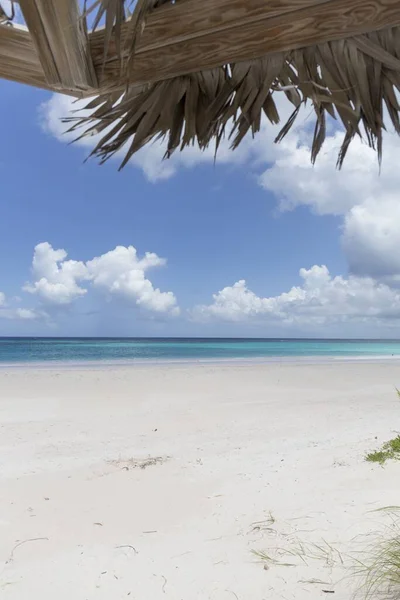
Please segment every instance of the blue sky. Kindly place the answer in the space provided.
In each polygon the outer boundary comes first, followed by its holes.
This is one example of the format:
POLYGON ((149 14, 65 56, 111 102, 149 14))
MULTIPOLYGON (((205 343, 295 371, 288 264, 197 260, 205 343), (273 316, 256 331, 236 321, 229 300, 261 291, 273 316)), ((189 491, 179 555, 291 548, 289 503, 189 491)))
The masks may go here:
POLYGON ((340 135, 332 131, 316 169, 311 167, 307 150, 309 123, 302 121, 291 137, 278 148, 271 143, 275 133, 267 125, 255 142, 248 140, 234 156, 225 148, 215 166, 211 154, 203 156, 196 150, 174 158, 170 164, 161 163, 162 149, 153 145, 119 173, 117 159, 99 167, 94 159, 84 164, 89 146, 67 144, 59 118, 67 115, 71 100, 27 87, 1 81, 1 101, 4 119, 1 152, 2 190, 0 232, 0 335, 228 335, 393 336, 397 332, 400 304, 396 281, 400 278, 400 259, 392 257, 398 251, 400 215, 396 202, 399 173, 393 155, 398 145, 397 138, 387 136, 388 156, 380 179, 373 153, 357 141, 342 174, 333 168, 340 135), (147 252, 157 255, 150 266, 140 258, 147 252), (124 247, 123 251, 111 254, 116 247, 124 247))

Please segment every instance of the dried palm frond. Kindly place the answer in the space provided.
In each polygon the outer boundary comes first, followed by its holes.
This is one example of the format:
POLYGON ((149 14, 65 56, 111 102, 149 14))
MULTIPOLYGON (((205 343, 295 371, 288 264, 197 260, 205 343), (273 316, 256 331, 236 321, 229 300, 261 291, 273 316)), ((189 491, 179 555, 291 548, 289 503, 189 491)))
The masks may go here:
POLYGON ((87 7, 87 0, 85 0, 85 4, 84 15, 87 17, 92 11, 96 11, 92 27, 95 31, 104 20, 105 31, 103 57, 104 62, 106 59, 111 40, 115 41, 116 54, 121 59, 124 55, 128 60, 128 64, 132 63, 137 39, 143 29, 145 17, 151 10, 173 0, 135 0, 102 0, 95 0, 87 7), (122 44, 122 26, 127 20, 129 21, 127 30, 124 36, 126 43, 122 44), (134 6, 132 14, 130 9, 133 4, 134 6))
POLYGON ((175 151, 196 143, 203 150, 214 141, 217 149, 225 133, 230 136, 232 148, 236 148, 249 131, 253 135, 259 131, 264 114, 273 125, 281 120, 274 99, 278 93, 285 94, 295 110, 275 140, 282 140, 294 123, 302 105, 308 102, 312 105, 315 116, 315 126, 310 159, 315 162, 325 140, 327 117, 336 119, 344 128, 344 138, 338 157, 338 167, 342 165, 349 147, 354 137, 364 135, 369 146, 377 150, 379 162, 382 156, 383 115, 385 110, 397 133, 400 133, 399 104, 396 93, 400 90, 400 28, 396 27, 286 52, 271 54, 259 59, 231 64, 210 70, 197 72, 142 86, 129 85, 130 68, 135 56, 135 44, 143 29, 146 16, 151 9, 171 0, 137 0, 124 38, 125 48, 121 47, 121 26, 127 15, 128 0, 95 0, 94 5, 98 10, 95 20, 95 28, 104 17, 106 25, 104 56, 106 56, 111 37, 115 36, 118 55, 128 60, 125 91, 111 91, 86 108, 95 109, 90 116, 68 118, 73 130, 86 125, 83 135, 104 134, 92 153, 103 162, 127 145, 127 150, 121 168, 128 162, 131 156, 151 140, 167 137, 166 158, 175 151))
POLYGON ((126 0, 96 0, 87 7, 87 0, 85 0, 85 4, 83 12, 84 17, 87 18, 90 13, 96 11, 92 25, 93 30, 97 29, 100 23, 104 20, 105 34, 104 39, 103 64, 104 64, 108 51, 111 39, 115 40, 117 55, 121 56, 122 52, 121 41, 121 32, 122 24, 126 21, 127 13, 126 0))

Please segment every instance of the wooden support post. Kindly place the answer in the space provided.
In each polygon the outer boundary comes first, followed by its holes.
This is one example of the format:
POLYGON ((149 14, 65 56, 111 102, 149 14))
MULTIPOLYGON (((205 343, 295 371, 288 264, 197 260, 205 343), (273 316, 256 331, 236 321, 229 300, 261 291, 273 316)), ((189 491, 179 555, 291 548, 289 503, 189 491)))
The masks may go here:
POLYGON ((91 92, 98 87, 96 74, 93 66, 88 38, 80 12, 77 0, 19 0, 19 4, 38 54, 47 83, 54 89, 62 91, 76 91, 91 92))
POLYGON ((45 78, 42 66, 38 58, 30 33, 26 30, 1 24, 0 29, 0 76, 1 78, 42 88, 48 89, 48 85, 45 78))

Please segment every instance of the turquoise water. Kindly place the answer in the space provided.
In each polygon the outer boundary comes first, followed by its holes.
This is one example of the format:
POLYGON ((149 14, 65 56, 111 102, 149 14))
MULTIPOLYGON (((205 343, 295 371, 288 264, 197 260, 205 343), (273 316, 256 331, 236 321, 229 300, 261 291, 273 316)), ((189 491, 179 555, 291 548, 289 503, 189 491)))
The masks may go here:
POLYGON ((268 360, 310 358, 382 358, 396 356, 400 357, 400 340, 328 340, 282 339, 203 339, 191 338, 187 339, 165 338, 160 339, 92 338, 0 338, 0 364, 41 363, 67 362, 76 363, 101 361, 122 363, 131 361, 142 362, 151 360, 158 361, 200 361, 250 359, 264 359, 268 360))

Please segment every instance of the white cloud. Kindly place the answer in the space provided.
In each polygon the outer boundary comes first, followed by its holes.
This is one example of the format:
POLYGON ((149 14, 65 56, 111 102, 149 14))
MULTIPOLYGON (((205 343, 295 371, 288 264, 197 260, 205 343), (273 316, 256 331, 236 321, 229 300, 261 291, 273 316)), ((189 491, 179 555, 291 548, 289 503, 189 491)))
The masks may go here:
POLYGON ((38 295, 40 299, 46 303, 56 305, 65 305, 69 304, 78 297, 85 295, 87 290, 79 286, 77 282, 87 279, 87 270, 85 264, 82 262, 71 260, 66 260, 67 254, 64 249, 54 250, 48 242, 44 242, 39 244, 35 247, 32 268, 34 283, 29 283, 24 286, 25 291, 38 295))
POLYGON ((172 292, 162 292, 153 286, 150 280, 145 277, 145 273, 148 269, 165 265, 167 261, 153 253, 146 253, 143 258, 138 258, 136 249, 132 246, 127 247, 120 246, 86 263, 88 275, 95 287, 102 289, 113 295, 118 295, 132 301, 138 306, 154 312, 179 314, 175 296, 172 292))
POLYGON ((44 316, 44 313, 36 311, 32 309, 20 308, 18 308, 14 310, 14 315, 15 313, 16 317, 22 320, 34 320, 40 318, 44 316))
POLYGON ((25 320, 34 320, 42 318, 48 316, 42 311, 37 311, 33 309, 21 308, 14 308, 7 302, 5 294, 2 292, 0 292, 0 319, 25 320))
POLYGON ((289 291, 278 296, 263 298, 259 297, 247 287, 244 279, 214 294, 212 305, 197 306, 192 313, 193 318, 197 320, 217 319, 238 322, 250 319, 261 321, 282 323, 288 325, 322 325, 332 323, 343 323, 353 321, 370 321, 400 319, 400 292, 382 283, 378 283, 371 278, 351 276, 347 279, 341 276, 332 277, 326 266, 314 266, 309 270, 301 269, 299 274, 303 280, 302 286, 292 287, 289 291))
POLYGON ((260 185, 266 190, 274 194, 282 211, 293 210, 299 206, 308 206, 316 215, 335 215, 343 217, 342 244, 348 263, 350 272, 356 275, 369 276, 386 281, 400 279, 400 255, 398 251, 400 240, 400 171, 397 158, 400 151, 400 138, 394 133, 384 133, 384 154, 382 168, 380 173, 376 153, 357 137, 352 144, 342 170, 338 171, 335 165, 343 134, 337 132, 328 136, 315 166, 310 165, 310 149, 297 131, 297 140, 292 139, 292 145, 286 147, 286 153, 266 168, 259 178, 260 185))
POLYGON ((32 309, 20 308, 14 308, 10 307, 5 295, 3 292, 0 292, 0 318, 9 319, 17 319, 30 320, 39 318, 43 316, 36 311, 32 309))
POLYGON ((176 298, 172 292, 162 292, 151 283, 145 276, 146 271, 151 268, 165 265, 167 261, 153 253, 147 252, 142 258, 138 257, 136 249, 132 246, 127 247, 119 246, 113 250, 86 262, 71 260, 67 260, 67 252, 63 249, 56 250, 46 241, 35 246, 32 267, 33 283, 28 283, 24 286, 24 290, 32 294, 36 294, 46 306, 67 306, 87 293, 87 286, 90 285, 111 295, 119 295, 139 307, 152 312, 176 315, 179 314, 176 298), (86 287, 80 286, 83 281, 87 282, 86 287))
POLYGON ((259 177, 260 184, 264 189, 273 193, 278 199, 281 210, 292 210, 301 205, 309 206, 318 215, 342 215, 354 206, 363 202, 365 197, 379 190, 379 170, 376 154, 358 139, 354 141, 341 172, 336 169, 336 161, 343 137, 342 133, 336 132, 333 136, 328 136, 321 152, 314 167, 310 161, 310 149, 308 145, 300 142, 300 136, 287 148, 285 154, 278 158, 271 167, 267 168, 259 177))
POLYGON ((350 270, 354 273, 362 275, 370 275, 376 278, 395 281, 400 278, 400 198, 398 194, 386 193, 367 198, 364 203, 352 208, 345 216, 342 242, 348 261, 350 270))

